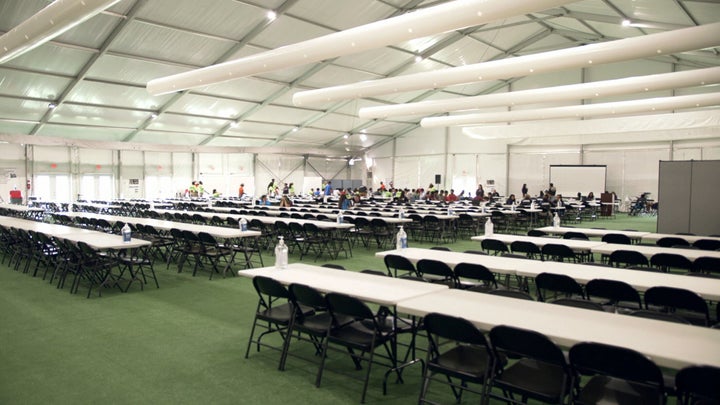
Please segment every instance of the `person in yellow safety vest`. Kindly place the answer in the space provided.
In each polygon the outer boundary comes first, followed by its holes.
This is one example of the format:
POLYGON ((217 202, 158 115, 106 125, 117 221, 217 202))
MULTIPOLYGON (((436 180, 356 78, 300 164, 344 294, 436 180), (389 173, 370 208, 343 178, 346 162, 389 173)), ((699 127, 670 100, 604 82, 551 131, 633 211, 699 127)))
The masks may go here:
POLYGON ((198 196, 198 192, 197 181, 193 181, 188 189, 190 197, 196 197, 198 196))
POLYGON ((289 195, 294 196, 295 194, 294 183, 291 182, 289 185, 289 190, 288 188, 289 194, 289 195))

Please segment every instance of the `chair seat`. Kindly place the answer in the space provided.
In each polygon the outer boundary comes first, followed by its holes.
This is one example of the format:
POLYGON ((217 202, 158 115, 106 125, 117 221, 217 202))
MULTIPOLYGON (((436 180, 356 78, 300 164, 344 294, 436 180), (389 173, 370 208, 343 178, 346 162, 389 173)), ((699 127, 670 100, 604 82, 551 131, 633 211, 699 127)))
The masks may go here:
POLYGON ((582 404, 659 404, 658 398, 663 395, 655 388, 644 385, 606 376, 595 376, 588 382, 582 390, 578 398, 578 402, 582 404))
POLYGON ((494 384, 500 388, 522 393, 531 397, 547 402, 558 402, 560 398, 564 396, 566 390, 563 389, 563 380, 565 377, 565 373, 562 367, 546 363, 533 359, 521 359, 502 371, 502 374, 494 380, 494 384))
POLYGON ((278 306, 274 306, 270 308, 259 311, 256 314, 256 318, 264 320, 270 320, 276 323, 287 325, 291 319, 293 308, 290 304, 283 304, 278 306))
POLYGON ((329 337, 329 342, 340 342, 344 345, 360 350, 365 351, 369 350, 373 348, 373 339, 375 338, 375 346, 382 344, 382 342, 389 339, 389 335, 383 334, 383 339, 377 339, 373 330, 361 322, 353 322, 342 327, 331 330, 329 337))
POLYGON ((490 360, 488 355, 485 349, 462 345, 454 348, 430 360, 427 365, 429 370, 434 371, 438 371, 450 376, 473 382, 482 383, 484 379, 484 374, 490 360))

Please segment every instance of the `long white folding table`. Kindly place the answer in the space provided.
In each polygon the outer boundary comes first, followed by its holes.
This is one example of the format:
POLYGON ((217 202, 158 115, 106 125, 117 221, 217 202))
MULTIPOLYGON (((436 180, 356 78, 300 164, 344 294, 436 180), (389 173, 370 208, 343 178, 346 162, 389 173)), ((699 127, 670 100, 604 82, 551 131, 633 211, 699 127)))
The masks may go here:
POLYGON ((383 257, 389 254, 395 254, 408 258, 411 262, 416 263, 422 259, 430 259, 442 261, 453 267, 460 263, 473 263, 483 265, 493 272, 506 275, 534 278, 539 274, 545 272, 570 276, 582 285, 593 279, 607 279, 621 281, 629 284, 637 290, 643 292, 652 287, 659 286, 666 286, 686 289, 695 292, 704 298, 711 301, 720 301, 720 280, 658 272, 652 272, 600 266, 593 266, 573 263, 547 262, 536 260, 502 257, 498 256, 482 255, 417 248, 408 248, 377 252, 375 257, 383 257))
POLYGON ((608 244, 599 245, 592 248, 592 252, 605 255, 609 255, 615 251, 622 250, 629 250, 638 252, 649 259, 654 255, 660 253, 669 253, 683 256, 692 261, 700 257, 711 257, 720 258, 720 251, 714 251, 695 249, 669 248, 657 246, 643 245, 634 245, 612 244, 606 243, 608 244))
POLYGON ((493 239, 498 240, 509 246, 516 241, 522 241, 532 243, 541 248, 547 244, 557 244, 564 245, 576 252, 588 252, 594 247, 605 244, 604 242, 596 241, 590 241, 570 239, 563 239, 544 237, 534 237, 523 235, 501 234, 494 234, 490 235, 481 235, 471 237, 471 240, 478 241, 482 241, 486 239, 493 239))
POLYGON ((536 331, 545 335, 562 347, 568 348, 577 343, 589 341, 630 348, 648 356, 660 366, 676 369, 691 365, 708 365, 720 368, 720 330, 603 312, 497 296, 455 289, 448 289, 399 301, 396 308, 399 312, 422 317, 432 312, 465 318, 485 332, 498 325, 507 325, 536 331))
POLYGON ((649 234, 649 232, 633 231, 610 230, 606 229, 586 228, 562 227, 545 226, 547 227, 537 228, 537 230, 550 234, 559 235, 563 235, 568 232, 577 232, 582 233, 590 237, 601 237, 607 234, 622 234, 627 236, 635 242, 639 242, 643 237, 649 234))
POLYGON ((656 243, 659 239, 667 237, 679 238, 685 240, 689 243, 692 244, 698 240, 703 239, 708 239, 713 240, 720 241, 720 237, 707 236, 697 235, 684 235, 674 234, 654 233, 650 233, 643 236, 641 241, 645 242, 656 243))
MULTIPOLYGON (((113 234, 55 224, 46 223, 29 220, 0 216, 0 225, 21 229, 28 231, 40 232, 52 237, 66 240, 74 243, 83 242, 92 248, 99 251, 121 251, 126 250, 131 251, 134 249, 147 247, 151 245, 149 241, 137 238, 133 238, 129 241, 125 241, 122 236, 113 234)), ((122 291, 126 291, 134 280, 141 280, 137 273, 130 269, 130 280, 125 288, 119 287, 118 280, 114 280, 113 284, 118 286, 122 291)), ((100 286, 106 286, 113 277, 111 273, 112 268, 107 268, 100 286)))

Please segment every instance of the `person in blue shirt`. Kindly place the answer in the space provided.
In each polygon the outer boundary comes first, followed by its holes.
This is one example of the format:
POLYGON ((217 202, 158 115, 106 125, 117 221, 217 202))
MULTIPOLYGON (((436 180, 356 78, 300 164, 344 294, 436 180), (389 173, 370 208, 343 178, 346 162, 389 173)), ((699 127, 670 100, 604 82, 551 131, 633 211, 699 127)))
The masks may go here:
POLYGON ((260 197, 260 201, 259 204, 261 205, 270 206, 271 204, 272 203, 268 200, 267 195, 263 195, 260 197))
POLYGON ((328 181, 324 189, 324 194, 325 196, 329 196, 332 194, 332 190, 331 181, 328 181))

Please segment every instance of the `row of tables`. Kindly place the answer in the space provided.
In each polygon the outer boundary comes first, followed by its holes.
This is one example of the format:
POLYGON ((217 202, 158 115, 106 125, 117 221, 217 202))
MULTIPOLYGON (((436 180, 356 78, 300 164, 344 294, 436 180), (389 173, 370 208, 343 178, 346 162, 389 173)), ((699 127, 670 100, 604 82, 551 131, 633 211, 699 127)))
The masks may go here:
POLYGON ((576 252, 581 253, 590 252, 595 254, 608 255, 619 250, 627 250, 639 252, 644 256, 649 259, 655 254, 664 253, 673 253, 684 257, 691 261, 701 257, 711 257, 720 258, 720 251, 712 251, 696 249, 668 248, 652 245, 631 244, 631 245, 606 243, 601 241, 591 240, 562 239, 549 237, 536 237, 520 235, 500 234, 493 234, 491 235, 483 235, 471 237, 473 241, 482 241, 488 239, 498 240, 508 245, 515 241, 524 241, 532 243, 541 248, 543 246, 547 244, 559 244, 567 246, 576 252))
MULTIPOLYGON (((647 355, 660 366, 676 369, 695 364, 701 364, 720 367, 720 331, 713 329, 575 308, 451 289, 439 284, 433 284, 348 271, 335 270, 301 263, 293 263, 286 270, 269 267, 238 271, 239 276, 251 278, 257 276, 270 277, 284 284, 297 283, 305 284, 324 292, 337 292, 353 296, 362 300, 387 306, 399 313, 423 317, 432 311, 468 319, 480 329, 487 332, 496 325, 508 325, 537 331, 546 335, 562 347, 568 348, 574 344, 585 341, 591 341, 631 348, 647 355)), ((396 252, 378 252, 379 256, 396 252)))

